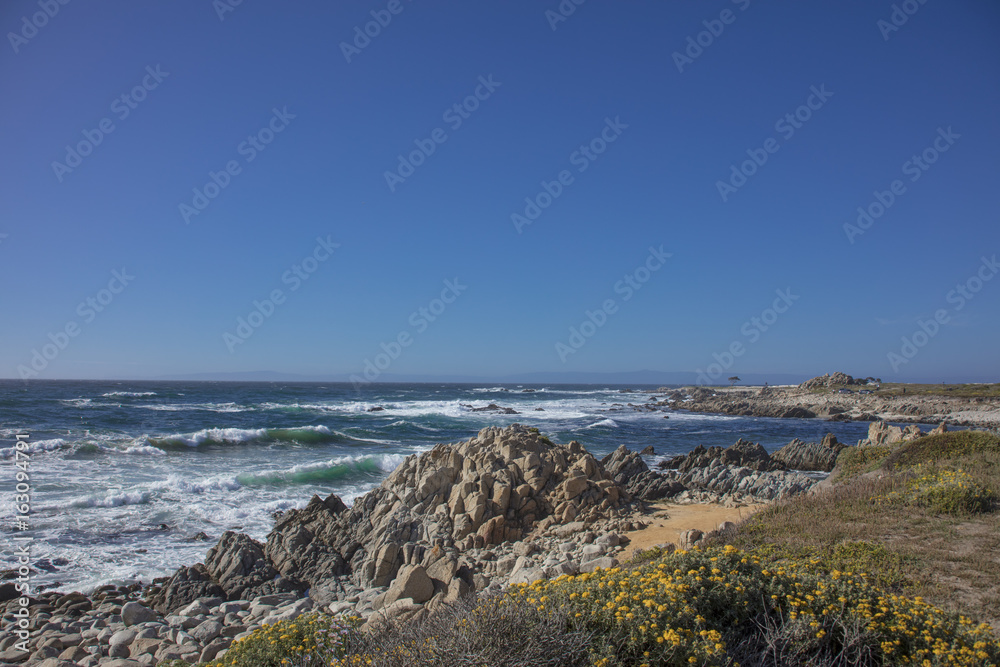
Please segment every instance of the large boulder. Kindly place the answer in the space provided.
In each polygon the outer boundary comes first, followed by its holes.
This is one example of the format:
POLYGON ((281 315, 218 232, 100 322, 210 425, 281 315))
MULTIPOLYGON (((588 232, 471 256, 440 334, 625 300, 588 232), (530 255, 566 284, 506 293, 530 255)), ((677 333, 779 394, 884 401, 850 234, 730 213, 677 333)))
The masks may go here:
POLYGON ((836 438, 832 433, 828 433, 821 443, 815 443, 805 442, 796 438, 773 454, 772 458, 793 470, 831 472, 839 455, 846 445, 838 442, 836 438))

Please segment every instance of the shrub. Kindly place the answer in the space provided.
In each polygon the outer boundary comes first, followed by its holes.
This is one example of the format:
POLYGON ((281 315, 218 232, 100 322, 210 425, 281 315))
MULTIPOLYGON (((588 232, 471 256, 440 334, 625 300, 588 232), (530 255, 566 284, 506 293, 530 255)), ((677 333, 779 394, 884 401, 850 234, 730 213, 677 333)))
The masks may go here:
POLYGON ((339 657, 358 633, 356 629, 358 619, 347 619, 323 613, 312 613, 290 620, 264 626, 241 640, 234 642, 222 659, 208 663, 212 667, 279 667, 283 665, 328 664, 331 658, 339 657))
POLYGON ((919 599, 887 594, 860 573, 821 570, 818 559, 769 564, 754 552, 727 547, 675 552, 629 572, 618 568, 509 588, 509 596, 527 601, 538 610, 567 613, 571 629, 593 633, 594 665, 722 665, 738 659, 742 664, 922 664, 979 664, 1000 659, 1000 649, 986 625, 974 627, 968 619, 949 614, 919 599))
POLYGON ((917 506, 938 514, 959 515, 972 514, 991 510, 996 499, 995 494, 989 489, 979 484, 967 473, 961 470, 953 471, 949 470, 929 471, 918 465, 914 472, 915 477, 906 483, 903 489, 894 492, 879 498, 880 502, 917 506))
POLYGON ((834 482, 844 482, 865 473, 878 469, 897 449, 899 445, 864 445, 844 448, 838 457, 834 482))
POLYGON ((326 663, 339 667, 359 665, 378 667, 409 667, 415 665, 450 667, 480 665, 512 667, 557 666, 571 667, 589 665, 591 635, 585 631, 571 629, 564 611, 554 607, 544 608, 521 600, 500 595, 461 601, 438 609, 436 613, 418 622, 387 622, 359 637, 359 643, 340 659, 326 663))
POLYGON ((1000 437, 990 432, 968 430, 951 432, 918 438, 901 446, 886 459, 884 466, 888 469, 938 462, 949 459, 983 453, 1000 453, 1000 437))

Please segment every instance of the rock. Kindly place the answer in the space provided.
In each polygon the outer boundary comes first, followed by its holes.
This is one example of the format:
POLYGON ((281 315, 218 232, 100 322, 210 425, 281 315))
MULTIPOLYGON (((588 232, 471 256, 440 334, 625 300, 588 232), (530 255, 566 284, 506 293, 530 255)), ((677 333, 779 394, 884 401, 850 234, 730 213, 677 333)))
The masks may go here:
POLYGON ((137 638, 129 645, 130 657, 135 659, 142 655, 146 654, 153 655, 159 650, 163 643, 160 639, 150 638, 137 638))
POLYGON ((704 536, 704 534, 701 530, 691 529, 681 533, 680 540, 680 547, 683 549, 689 549, 696 545, 704 536))
POLYGON ((209 662, 216 659, 220 652, 228 648, 231 644, 232 640, 228 638, 224 638, 212 642, 206 646, 201 652, 198 659, 199 662, 209 662))
POLYGON ((579 569, 579 573, 591 573, 599 569, 610 569, 615 567, 619 564, 617 560, 611 557, 606 556, 594 559, 582 564, 579 569))
MULTIPOLYGON (((361 497, 349 508, 334 494, 324 499, 315 496, 302 510, 289 510, 277 518, 264 546, 236 533, 225 533, 206 558, 204 566, 180 571, 151 596, 160 611, 171 612, 199 598, 210 585, 227 597, 251 597, 284 590, 300 594, 308 586, 311 599, 323 607, 349 596, 348 590, 368 590, 393 585, 380 600, 386 605, 412 596, 418 605, 433 596, 435 580, 442 593, 456 575, 471 586, 474 572, 455 570, 461 551, 518 542, 527 535, 552 533, 571 536, 598 521, 620 518, 630 511, 631 496, 609 476, 603 465, 576 442, 556 445, 533 429, 515 424, 505 428, 489 427, 465 442, 438 445, 423 454, 409 456, 375 489, 361 497)), ((271 612, 257 609, 255 619, 271 612)))
POLYGON ((281 591, 294 590, 304 590, 304 586, 298 582, 278 578, 278 572, 271 564, 265 554, 263 546, 245 534, 226 531, 215 546, 206 553, 205 564, 206 570, 213 579, 218 582, 228 598, 251 598, 281 591))
POLYGON ((122 620, 126 626, 130 626, 152 621, 157 620, 158 616, 156 612, 137 602, 132 601, 125 604, 121 611, 122 620))
POLYGON ((225 596, 223 589, 213 580, 201 563, 193 566, 180 568, 158 591, 147 595, 147 600, 152 607, 164 614, 168 614, 175 610, 203 597, 225 596))
POLYGON ((542 579, 546 578, 543 568, 537 567, 525 567, 520 569, 516 569, 509 577, 508 584, 529 584, 542 579))
POLYGON ((196 600, 178 611, 177 614, 183 616, 188 616, 188 617, 200 615, 208 615, 210 612, 209 608, 200 601, 196 600))
POLYGON ((209 619, 204 621, 190 631, 189 635, 202 644, 209 643, 221 634, 223 629, 223 625, 213 620, 209 619))
POLYGON ((387 606, 403 598, 409 598, 414 604, 420 604, 431 599, 434 594, 434 584, 422 566, 405 566, 399 570, 399 574, 390 586, 382 602, 387 606))
POLYGON ((35 667, 77 667, 75 662, 73 662, 56 657, 51 657, 36 663, 35 667))
POLYGON ((822 443, 809 443, 794 439, 775 453, 772 458, 780 462, 790 469, 797 470, 831 472, 834 467, 839 454, 847 446, 838 442, 832 434, 827 434, 822 443))
POLYGON ((835 386, 844 386, 858 384, 865 384, 865 380, 856 380, 851 376, 838 371, 833 374, 825 374, 822 376, 815 377, 798 385, 802 389, 808 389, 827 388, 835 386))
POLYGON ((675 495, 683 491, 684 487, 676 481, 667 478, 651 471, 639 454, 632 452, 623 445, 602 460, 602 464, 611 476, 614 482, 623 487, 629 495, 650 502, 675 495))
POLYGON ((137 630, 134 628, 130 628, 116 632, 109 638, 109 646, 123 645, 121 644, 127 645, 131 643, 135 638, 137 634, 137 630))
POLYGON ((12 648, 8 648, 0 652, 0 662, 7 663, 17 663, 26 660, 29 655, 27 652, 12 648))
POLYGON ((601 557, 605 554, 605 549, 601 545, 595 544, 588 544, 583 547, 581 551, 582 555, 581 562, 585 563, 591 560, 601 557))
POLYGON ((904 429, 889 424, 883 421, 871 422, 869 426, 868 436, 865 440, 859 441, 858 446, 883 445, 890 445, 912 440, 922 436, 923 435, 918 426, 914 425, 909 425, 904 429))

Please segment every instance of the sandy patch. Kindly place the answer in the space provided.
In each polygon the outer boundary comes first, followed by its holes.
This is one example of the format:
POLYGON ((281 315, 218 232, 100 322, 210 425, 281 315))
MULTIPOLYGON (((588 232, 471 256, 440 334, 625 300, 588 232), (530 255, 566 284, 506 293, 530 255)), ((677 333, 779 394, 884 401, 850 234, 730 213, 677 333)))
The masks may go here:
POLYGON ((706 533, 717 528, 725 521, 738 522, 766 505, 755 504, 737 508, 728 508, 716 503, 681 504, 657 503, 651 506, 651 512, 643 514, 637 513, 633 519, 649 523, 648 527, 642 530, 625 533, 631 541, 618 559, 624 561, 630 559, 636 551, 649 548, 658 544, 672 542, 679 546, 681 533, 690 529, 697 529, 706 533))

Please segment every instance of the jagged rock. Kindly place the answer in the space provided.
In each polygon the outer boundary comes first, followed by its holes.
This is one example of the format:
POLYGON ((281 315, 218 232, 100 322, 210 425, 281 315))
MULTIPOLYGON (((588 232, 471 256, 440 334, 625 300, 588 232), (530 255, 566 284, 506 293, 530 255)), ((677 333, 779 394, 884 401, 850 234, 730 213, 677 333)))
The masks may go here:
POLYGON ((828 433, 821 443, 808 443, 796 438, 772 455, 772 458, 780 462, 790 469, 796 470, 829 472, 833 470, 840 452, 847 446, 838 442, 833 434, 828 433))
POLYGON ((516 424, 502 429, 495 427, 484 429, 472 440, 449 445, 437 445, 431 451, 408 457, 380 486, 359 499, 348 510, 335 495, 323 501, 315 497, 304 510, 289 510, 278 520, 263 550, 277 571, 312 587, 311 594, 322 605, 333 601, 333 595, 324 600, 322 591, 329 581, 347 577, 360 588, 382 587, 396 579, 401 566, 421 563, 425 553, 438 543, 463 549, 518 540, 531 532, 567 522, 597 520, 615 515, 631 498, 612 481, 600 463, 577 442, 556 446, 533 430, 516 424))
POLYGON ((631 451, 622 445, 611 454, 605 457, 601 462, 616 484, 623 486, 630 495, 649 502, 672 496, 684 490, 684 486, 673 480, 668 479, 651 471, 639 454, 631 451))
POLYGON ((225 592, 210 576, 202 563, 189 567, 182 567, 157 591, 147 596, 147 600, 152 607, 162 613, 167 614, 200 598, 207 597, 225 596, 225 592))
POLYGON ((388 606, 400 599, 409 598, 414 604, 421 604, 431 599, 434 594, 434 584, 424 568, 420 566, 405 566, 399 570, 399 574, 386 593, 382 602, 384 606, 388 606))
POLYGON ((281 579, 278 572, 266 558, 262 545, 245 534, 226 531, 215 546, 207 552, 204 566, 211 577, 220 584, 228 599, 254 598, 258 596, 294 590, 304 590, 304 586, 297 582, 281 579))
POLYGON ((663 469, 674 469, 683 474, 699 468, 704 468, 719 462, 723 465, 744 467, 760 471, 786 470, 784 464, 771 458, 763 447, 757 443, 752 443, 741 438, 733 445, 726 449, 717 446, 706 448, 700 445, 686 455, 678 456, 660 464, 663 469))
POLYGON ((856 379, 849 375, 840 372, 836 372, 832 374, 825 374, 822 376, 815 377, 800 384, 799 388, 805 389, 824 388, 835 386, 862 384, 866 384, 866 379, 856 379))
POLYGON ((858 446, 879 445, 890 445, 912 440, 922 436, 923 434, 917 425, 909 425, 904 428, 893 426, 884 421, 874 421, 869 426, 868 438, 859 441, 858 446))

